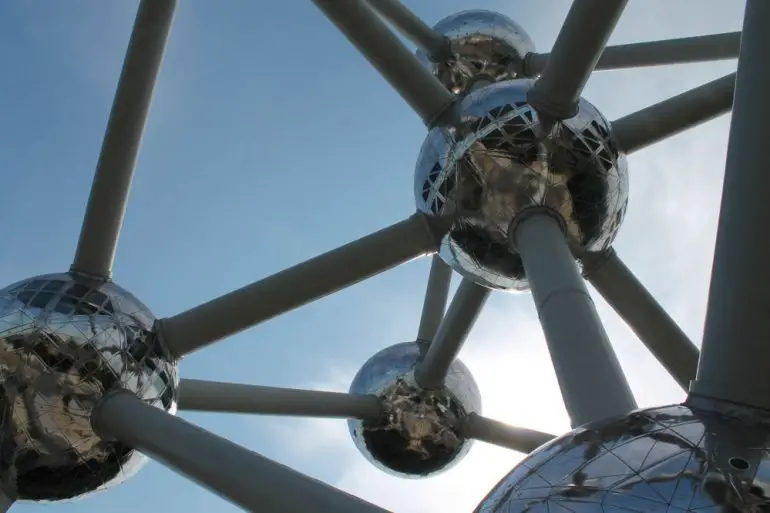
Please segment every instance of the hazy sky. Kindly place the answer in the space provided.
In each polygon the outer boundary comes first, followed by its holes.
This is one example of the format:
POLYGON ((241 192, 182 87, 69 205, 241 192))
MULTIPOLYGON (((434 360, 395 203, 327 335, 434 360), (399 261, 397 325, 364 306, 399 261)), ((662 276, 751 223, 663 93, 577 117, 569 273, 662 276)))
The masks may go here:
MULTIPOLYGON (((412 168, 426 131, 416 115, 308 0, 277 2, 180 0, 142 149, 115 266, 114 279, 142 299, 160 317, 170 315, 402 219, 414 211, 412 168)), ((93 172, 137 2, 3 0, 0 4, 0 211, 4 231, 0 244, 0 287, 32 275, 66 270, 71 262, 93 172)), ((358 367, 377 350, 415 337, 429 263, 424 258, 264 324, 186 358, 180 366, 183 376, 260 384, 345 390, 358 367)), ((700 339, 713 249, 729 118, 725 116, 630 157, 631 203, 615 247, 626 262, 695 341, 700 339)), ((356 453, 344 422, 184 413, 184 417, 252 449, 400 513, 469 512, 522 455, 477 443, 465 460, 446 474, 427 480, 403 480, 382 474, 356 453)), ((562 434, 569 426, 530 295, 494 294, 461 354, 480 384, 486 415, 516 424, 562 434)), ((78 502, 48 506, 17 504, 13 512, 131 513, 142 510, 195 513, 240 511, 158 464, 151 463, 127 484, 78 502)), ((610 43, 632 42, 741 29, 743 0, 631 0, 610 43)), ((735 70, 735 61, 723 63, 601 73, 593 76, 584 94, 611 120, 735 70)), ((487 8, 508 14, 528 31, 540 52, 550 49, 569 6, 568 0, 413 0, 406 3, 430 23, 465 8, 487 8)), ((596 301, 641 407, 680 401, 684 394, 601 299, 596 301)))

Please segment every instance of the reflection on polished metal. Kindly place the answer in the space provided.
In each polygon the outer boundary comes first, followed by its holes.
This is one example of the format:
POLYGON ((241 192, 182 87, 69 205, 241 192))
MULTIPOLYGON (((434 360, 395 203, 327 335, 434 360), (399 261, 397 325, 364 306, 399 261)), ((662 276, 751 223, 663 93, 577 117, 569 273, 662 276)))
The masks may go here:
POLYGON ((696 379, 691 388, 691 392, 770 410, 770 374, 767 369, 770 334, 770 247, 767 234, 770 229, 770 205, 766 192, 769 188, 770 153, 765 128, 770 118, 770 65, 766 52, 770 44, 770 1, 747 0, 736 83, 733 117, 730 129, 721 205, 701 353, 696 379))
POLYGON ((527 277, 530 281, 533 298, 565 405, 573 428, 590 422, 625 414, 637 408, 637 404, 587 288, 565 239, 563 220, 551 209, 533 208, 518 216, 510 231, 511 244, 519 250, 527 277))
POLYGON ((629 511, 650 513, 699 512, 743 513, 768 511, 770 507, 770 417, 754 410, 734 408, 720 412, 703 410, 697 405, 675 405, 635 412, 627 416, 590 425, 572 432, 540 448, 514 468, 478 506, 476 513, 544 513, 556 511, 611 512, 629 511))
POLYGON ((427 350, 427 343, 411 342, 394 345, 378 352, 365 363, 354 378, 350 388, 351 394, 373 394, 382 399, 383 416, 375 421, 348 420, 350 432, 357 447, 368 460, 384 471, 404 477, 422 477, 432 475, 449 468, 462 459, 469 449, 472 442, 459 436, 456 431, 457 422, 469 413, 480 413, 481 405, 480 392, 468 368, 458 360, 453 360, 443 388, 429 391, 421 389, 414 380, 414 369, 427 350))
POLYGON ((524 30, 510 18, 496 12, 484 10, 468 10, 448 16, 436 24, 433 29, 450 40, 452 56, 448 60, 436 62, 422 52, 418 52, 418 58, 442 83, 446 88, 455 94, 465 94, 477 88, 488 84, 520 77, 525 56, 534 51, 534 44, 524 30))
POLYGON ((133 296, 113 283, 93 281, 71 274, 51 274, 23 280, 0 291, 0 372, 3 378, 0 393, 4 410, 0 427, 3 433, 0 449, 5 456, 0 474, 19 499, 48 501, 74 498, 124 480, 140 468, 145 458, 125 444, 103 440, 91 429, 90 412, 107 391, 119 388, 129 391, 146 402, 171 413, 176 412, 177 370, 166 349, 151 332, 154 319, 150 311, 133 296))
POLYGON ((520 257, 508 245, 508 229, 519 211, 535 206, 546 206, 556 211, 565 219, 570 242, 577 251, 599 251, 610 247, 624 216, 628 199, 628 177, 625 157, 615 147, 609 124, 594 106, 581 99, 579 115, 554 126, 549 133, 542 136, 540 118, 525 99, 534 82, 522 79, 490 85, 467 96, 461 104, 462 124, 456 128, 435 128, 430 132, 421 149, 415 172, 415 198, 419 210, 431 216, 449 216, 455 220, 441 244, 440 254, 457 272, 483 286, 504 290, 525 290, 528 286, 520 257))
MULTIPOLYGON (((723 203, 705 335, 697 379, 686 404, 635 412, 636 404, 582 279, 580 266, 610 247, 627 210, 628 182, 625 155, 729 110, 734 86, 730 75, 610 123, 580 95, 595 65, 613 67, 719 58, 738 49, 736 34, 603 48, 628 0, 575 0, 547 61, 517 24, 498 13, 474 10, 451 15, 432 29, 396 0, 312 0, 404 98, 431 130, 421 150, 415 175, 416 214, 387 228, 172 317, 156 322, 146 307, 108 278, 154 81, 176 1, 142 0, 107 131, 72 272, 28 279, 0 291, 0 512, 19 499, 56 501, 103 489, 131 475, 143 463, 137 449, 247 510, 263 513, 386 513, 382 509, 247 450, 174 416, 178 398, 177 359, 216 341, 422 255, 435 255, 417 342, 399 344, 380 351, 360 368, 348 394, 186 380, 182 405, 192 410, 347 418, 354 442, 367 459, 382 470, 405 478, 434 475, 460 461, 475 438, 533 454, 501 482, 477 509, 488 513, 762 513, 770 510, 770 415, 734 403, 768 407, 768 300, 767 189, 766 119, 770 118, 769 0, 747 0, 723 203), (490 289, 523 290, 531 288, 568 412, 576 430, 551 442, 548 434, 510 426, 480 416, 481 396, 470 371, 455 357, 490 289), (435 257, 436 253, 466 279, 444 316, 451 270, 435 257), (432 58, 416 57, 379 16, 385 17, 432 58)), ((618 261, 608 287, 637 332, 659 340, 650 346, 682 384, 692 372, 694 352, 663 312, 652 313, 653 301, 618 261), (665 333, 678 336, 679 348, 665 347, 665 333)))

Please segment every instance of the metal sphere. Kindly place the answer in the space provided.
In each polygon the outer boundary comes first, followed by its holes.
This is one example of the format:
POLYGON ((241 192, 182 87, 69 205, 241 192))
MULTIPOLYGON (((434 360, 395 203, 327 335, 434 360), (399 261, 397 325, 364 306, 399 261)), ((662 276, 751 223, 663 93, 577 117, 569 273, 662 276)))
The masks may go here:
POLYGON ((524 59, 527 54, 534 51, 534 44, 527 33, 515 22, 502 14, 485 10, 467 10, 448 16, 435 25, 434 30, 450 40, 452 57, 445 62, 433 63, 422 51, 417 53, 419 59, 449 90, 456 94, 465 94, 481 86, 500 81, 520 78, 524 59))
POLYGON ((111 282, 98 282, 68 274, 51 274, 25 280, 0 290, 0 452, 0 475, 6 480, 2 485, 16 492, 18 499, 41 501, 72 499, 123 481, 138 470, 144 462, 143 456, 121 442, 102 440, 92 429, 91 411, 107 391, 118 388, 130 391, 145 401, 171 413, 175 413, 178 384, 177 370, 168 353, 151 331, 155 319, 148 309, 130 294, 111 282))
POLYGON ((457 272, 483 286, 503 290, 526 290, 528 285, 520 257, 511 247, 508 236, 510 226, 519 213, 531 207, 546 207, 563 217, 569 241, 576 253, 605 250, 613 242, 624 216, 628 200, 628 174, 625 156, 617 149, 609 124, 594 106, 581 98, 578 116, 556 124, 545 134, 538 115, 525 100, 534 80, 514 80, 491 85, 469 94, 460 104, 461 120, 456 127, 436 127, 429 132, 419 154, 415 175, 415 197, 418 210, 432 216, 449 216, 455 220, 442 242, 440 255, 457 272))
POLYGON ((477 513, 544 513, 557 511, 606 512, 632 511, 650 513, 693 512, 761 512, 770 510, 770 417, 765 413, 760 414, 734 407, 718 413, 681 405, 676 405, 631 413, 626 417, 588 425, 551 442, 531 454, 500 482, 478 507, 477 513))
POLYGON ((349 419, 349 428, 356 446, 367 459, 383 471, 403 477, 425 477, 446 470, 462 459, 469 449, 472 441, 458 437, 455 430, 458 419, 481 408, 480 392, 468 368, 457 359, 452 363, 443 389, 427 391, 417 386, 414 377, 414 368, 427 349, 426 343, 412 342, 394 345, 377 353, 365 363, 354 378, 350 390, 352 394, 372 394, 382 399, 384 415, 376 421, 349 419))

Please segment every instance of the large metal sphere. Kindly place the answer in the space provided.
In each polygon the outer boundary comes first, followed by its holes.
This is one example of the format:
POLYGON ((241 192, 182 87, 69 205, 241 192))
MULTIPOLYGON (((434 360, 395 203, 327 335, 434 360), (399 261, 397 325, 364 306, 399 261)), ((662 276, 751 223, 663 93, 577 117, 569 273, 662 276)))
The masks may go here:
POLYGON ((142 455, 122 443, 103 440, 93 431, 90 416, 93 408, 108 390, 122 388, 132 392, 145 401, 169 412, 175 412, 178 383, 177 370, 167 351, 151 333, 154 318, 147 308, 134 297, 113 283, 94 282, 67 274, 52 274, 21 281, 0 291, 0 474, 5 488, 16 491, 19 499, 48 501, 74 498, 124 480, 139 469, 144 460, 142 455))
POLYGON ((349 428, 356 446, 369 461, 386 472, 404 477, 425 477, 447 469, 460 460, 469 450, 471 441, 458 437, 455 431, 457 420, 469 413, 480 412, 481 400, 478 388, 468 368, 457 359, 452 363, 443 389, 427 391, 417 387, 414 378, 414 369, 427 348, 426 344, 413 342, 394 345, 379 352, 367 361, 355 376, 350 389, 351 393, 376 395, 383 400, 383 416, 376 421, 349 420, 349 428))
POLYGON ((540 448, 525 459, 494 488, 477 509, 477 513, 506 513, 601 512, 610 513, 633 512, 656 513, 688 512, 717 513, 756 513, 770 511, 770 416, 733 408, 717 413, 686 406, 676 405, 632 413, 626 417, 590 425, 572 432, 540 448))
POLYGON ((617 149, 607 121, 589 102, 580 99, 578 116, 556 124, 546 135, 537 114, 525 100, 534 81, 516 80, 491 85, 469 94, 461 103, 461 121, 457 127, 437 127, 430 131, 421 149, 415 172, 415 196, 418 210, 433 216, 451 216, 455 221, 442 242, 440 254, 457 272, 483 286, 504 290, 525 290, 528 286, 520 256, 509 247, 508 232, 512 222, 521 211, 533 207, 546 207, 558 213, 564 220, 569 240, 575 252, 604 250, 609 247, 616 235, 625 213, 628 199, 628 175, 625 157, 617 149))
POLYGON ((448 61, 437 63, 431 62, 426 55, 418 51, 418 58, 449 90, 456 94, 465 94, 478 87, 500 81, 519 78, 525 56, 534 50, 533 42, 523 29, 515 22, 502 14, 485 10, 467 10, 448 16, 435 25, 434 30, 448 38, 451 44, 452 56, 448 61))

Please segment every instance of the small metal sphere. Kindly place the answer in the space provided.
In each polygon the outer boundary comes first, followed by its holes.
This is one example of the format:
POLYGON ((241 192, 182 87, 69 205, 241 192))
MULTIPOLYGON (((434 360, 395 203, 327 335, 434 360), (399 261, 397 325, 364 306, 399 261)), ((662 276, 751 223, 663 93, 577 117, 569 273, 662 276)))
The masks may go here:
POLYGON ((141 454, 120 442, 101 439, 92 428, 91 411, 108 390, 119 388, 128 390, 143 400, 171 413, 175 413, 178 384, 177 369, 168 352, 152 333, 154 318, 148 309, 130 294, 111 282, 104 283, 69 274, 51 274, 25 280, 0 290, 0 452, 0 477, 6 490, 13 490, 19 499, 41 501, 72 499, 123 481, 137 471, 146 460, 141 454))
POLYGON ((422 52, 417 52, 418 58, 449 90, 456 94, 465 94, 479 87, 496 82, 520 78, 525 56, 534 51, 534 44, 528 35, 519 25, 509 18, 496 12, 484 10, 467 10, 448 16, 435 25, 434 30, 449 39, 451 47, 452 57, 444 62, 434 63, 422 52))
POLYGON ((531 454, 500 482, 475 510, 480 513, 622 512, 668 513, 675 512, 762 512, 770 510, 770 426, 768 414, 728 406, 729 411, 698 410, 696 406, 675 405, 635 412, 625 417, 588 425, 553 441, 531 454))
POLYGON ((377 353, 365 363, 354 378, 350 390, 352 394, 370 394, 379 397, 383 403, 383 414, 379 420, 349 420, 349 428, 354 442, 365 458, 382 470, 401 477, 425 477, 446 470, 462 459, 469 449, 472 441, 458 437, 455 430, 458 419, 472 412, 480 412, 481 400, 478 388, 468 368, 457 359, 452 363, 443 389, 426 391, 417 386, 414 377, 415 366, 423 357, 428 345, 420 341, 394 345, 377 353))
POLYGON ((563 217, 569 241, 577 255, 585 251, 600 251, 609 247, 617 233, 625 213, 628 200, 628 174, 625 156, 617 149, 609 124, 594 106, 581 98, 578 116, 550 126, 546 134, 537 112, 525 101, 534 81, 521 79, 491 85, 469 94, 460 104, 461 120, 456 127, 436 127, 429 132, 419 154, 415 175, 415 197, 418 210, 432 216, 448 216, 455 220, 441 243, 440 255, 457 272, 483 286, 501 290, 526 290, 528 285, 520 257, 509 243, 508 231, 518 214, 531 207, 546 207, 563 217))

